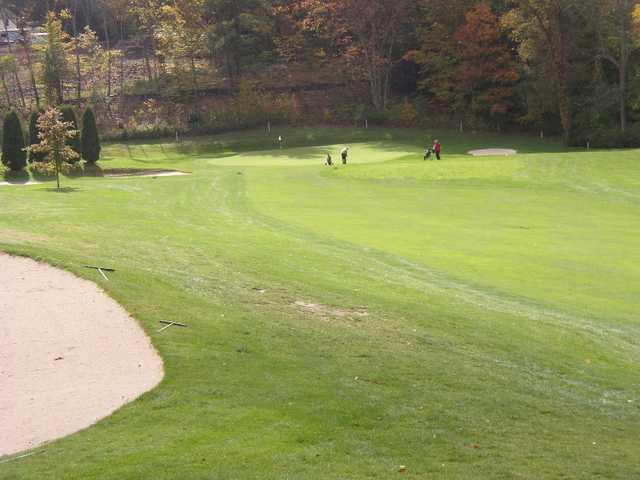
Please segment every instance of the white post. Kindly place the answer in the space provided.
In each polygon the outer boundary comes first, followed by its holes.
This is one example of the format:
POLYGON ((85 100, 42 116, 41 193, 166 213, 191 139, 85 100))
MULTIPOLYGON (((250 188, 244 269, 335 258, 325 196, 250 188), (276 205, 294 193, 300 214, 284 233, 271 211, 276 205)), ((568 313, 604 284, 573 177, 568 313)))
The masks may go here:
POLYGON ((464 130, 463 129, 463 122, 461 119, 460 124, 460 131, 462 134, 464 130))
POLYGON ((271 124, 269 120, 267 123, 267 129, 268 133, 271 133, 271 124))
POLYGON ((365 129, 368 129, 368 119, 365 118, 365 129))

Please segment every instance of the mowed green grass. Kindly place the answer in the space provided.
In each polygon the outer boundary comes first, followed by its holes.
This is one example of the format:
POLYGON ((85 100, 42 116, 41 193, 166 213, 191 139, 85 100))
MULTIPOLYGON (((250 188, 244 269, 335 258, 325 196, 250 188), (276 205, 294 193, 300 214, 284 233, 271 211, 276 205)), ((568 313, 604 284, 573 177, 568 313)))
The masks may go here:
POLYGON ((193 173, 182 178, 64 179, 65 193, 54 192, 51 184, 25 187, 0 187, 0 250, 37 257, 97 282, 140 321, 165 360, 166 376, 160 387, 88 430, 36 450, 39 454, 0 464, 0 479, 355 479, 364 478, 531 479, 640 478, 640 294, 640 154, 636 151, 576 151, 533 138, 393 130, 299 129, 276 133, 248 132, 191 140, 178 145, 162 142, 107 146, 102 167, 173 168, 193 173), (473 147, 515 147, 522 153, 514 157, 471 158, 464 153, 473 147), (422 162, 422 147, 434 134, 443 141, 445 157, 441 162, 422 162), (351 164, 330 169, 321 165, 328 150, 337 161, 341 145, 351 145, 351 164), (81 266, 89 263, 116 267, 109 283, 81 266), (186 322, 190 328, 158 331, 160 319, 186 322), (323 305, 316 311, 306 310, 295 302, 323 305), (281 150, 272 139, 281 133, 286 140, 281 150))

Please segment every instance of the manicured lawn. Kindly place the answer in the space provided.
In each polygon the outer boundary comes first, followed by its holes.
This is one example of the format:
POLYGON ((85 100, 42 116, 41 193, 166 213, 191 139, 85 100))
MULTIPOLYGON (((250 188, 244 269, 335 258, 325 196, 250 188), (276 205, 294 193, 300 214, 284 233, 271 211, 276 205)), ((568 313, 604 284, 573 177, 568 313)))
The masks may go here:
POLYGON ((260 132, 246 132, 173 143, 154 142, 107 146, 102 168, 169 168, 192 172, 192 176, 164 178, 101 178, 63 179, 64 193, 57 193, 52 184, 0 188, 0 249, 40 258, 97 282, 142 323, 166 362, 166 378, 159 388, 90 429, 42 448, 42 453, 0 465, 1 479, 230 479, 445 478, 449 479, 640 478, 640 153, 636 151, 587 152, 566 150, 554 143, 526 137, 469 135, 437 132, 444 145, 444 162, 422 162, 422 148, 430 136, 409 130, 300 129, 284 131, 284 149, 260 132), (515 157, 472 158, 463 153, 474 147, 514 147, 523 152, 515 157), (333 169, 321 166, 328 149, 337 162, 343 144, 351 145, 351 165, 333 169), (109 283, 81 266, 88 263, 117 268, 109 283), (191 328, 157 331, 160 319, 186 322, 191 328))

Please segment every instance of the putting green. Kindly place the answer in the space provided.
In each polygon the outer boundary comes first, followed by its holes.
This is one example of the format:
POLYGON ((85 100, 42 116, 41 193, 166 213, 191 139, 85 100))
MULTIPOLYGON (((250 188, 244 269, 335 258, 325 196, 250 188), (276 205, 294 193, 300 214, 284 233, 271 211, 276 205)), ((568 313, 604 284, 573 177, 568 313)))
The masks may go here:
MULTIPOLYGON (((215 158, 208 160, 209 164, 224 166, 303 166, 316 165, 323 166, 327 153, 331 154, 334 164, 341 164, 340 152, 345 145, 335 145, 293 148, 287 148, 271 150, 249 152, 220 158, 215 158)), ((412 151, 406 146, 391 146, 380 143, 359 143, 350 146, 349 164, 377 163, 393 160, 408 155, 416 155, 416 151, 412 151)))
POLYGON ((0 464, 0 478, 166 479, 393 478, 403 464, 408 478, 639 478, 640 386, 637 378, 640 298, 640 164, 637 151, 583 152, 527 137, 388 130, 285 129, 286 148, 274 150, 274 138, 257 131, 170 142, 136 142, 106 146, 102 168, 162 168, 191 172, 189 176, 161 178, 97 178, 63 179, 64 192, 53 191, 51 183, 0 190, 0 249, 38 257, 98 283, 143 325, 165 361, 166 375, 160 387, 90 429, 49 445, 32 456, 0 464), (422 146, 435 134, 443 143, 444 161, 422 162, 422 146), (470 158, 468 150, 485 147, 516 148, 520 154, 510 157, 470 158), (322 167, 328 148, 337 159, 340 146, 351 145, 349 166, 322 167), (87 263, 115 267, 108 282, 81 267, 87 263), (190 327, 158 332, 160 320, 180 321, 190 327))

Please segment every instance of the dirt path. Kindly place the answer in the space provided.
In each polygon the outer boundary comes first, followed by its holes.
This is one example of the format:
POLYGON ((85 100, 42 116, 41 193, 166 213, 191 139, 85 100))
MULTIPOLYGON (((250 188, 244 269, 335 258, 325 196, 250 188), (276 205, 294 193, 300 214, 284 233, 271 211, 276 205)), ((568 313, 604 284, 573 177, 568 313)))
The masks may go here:
POLYGON ((157 385, 163 377, 163 363, 144 332, 126 311, 94 284, 61 270, 27 259, 0 254, 0 456, 20 452, 88 427, 157 385))

